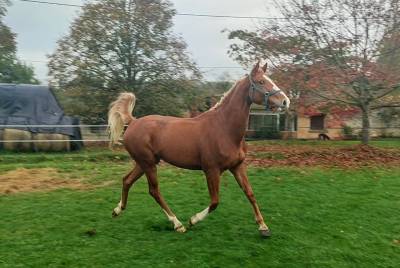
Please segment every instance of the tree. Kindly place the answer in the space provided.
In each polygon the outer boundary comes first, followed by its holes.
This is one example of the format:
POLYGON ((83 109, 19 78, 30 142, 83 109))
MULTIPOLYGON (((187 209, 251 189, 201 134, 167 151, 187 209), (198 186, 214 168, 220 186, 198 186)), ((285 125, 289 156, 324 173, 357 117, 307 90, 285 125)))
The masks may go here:
POLYGON ((192 94, 188 95, 187 101, 189 105, 190 117, 196 116, 208 110, 216 104, 220 100, 224 93, 228 91, 232 87, 233 83, 230 79, 230 76, 226 74, 223 74, 218 81, 207 81, 196 84, 196 89, 191 91, 192 94))
MULTIPOLYGON (((391 69, 391 71, 396 73, 400 76, 400 52, 399 48, 400 40, 400 32, 398 28, 397 30, 392 32, 392 33, 382 40, 381 46, 380 55, 378 59, 378 62, 387 66, 391 69)), ((391 125, 396 118, 400 117, 400 107, 396 106, 391 107, 383 108, 378 114, 388 129, 391 125)), ((386 97, 386 100, 392 102, 395 100, 399 100, 400 96, 392 94, 386 97)))
POLYGON ((16 50, 15 34, 11 31, 9 27, 4 24, 2 20, 3 17, 6 13, 6 7, 9 3, 10 2, 4 0, 0 0, 0 55, 1 59, 6 59, 4 58, 9 57, 11 61, 11 57, 15 54, 16 50))
POLYGON ((6 13, 6 8, 10 3, 10 1, 8 0, 0 0, 0 20, 6 13))
MULTIPOLYGON (((233 31, 229 33, 229 38, 239 40, 240 43, 232 45, 229 52, 230 56, 243 64, 254 61, 254 57, 267 57, 278 66, 292 65, 305 71, 304 80, 308 87, 303 89, 311 92, 320 99, 336 104, 340 104, 358 108, 362 114, 362 143, 367 144, 369 140, 370 122, 370 112, 377 109, 400 106, 400 101, 398 97, 400 77, 400 73, 394 71, 385 61, 379 61, 382 55, 384 41, 390 39, 392 35, 400 30, 400 9, 399 0, 323 0, 319 1, 307 0, 290 0, 286 1, 273 1, 285 19, 262 25, 261 30, 256 33, 245 31, 233 31)), ((398 51, 400 46, 392 46, 391 53, 398 51)))
POLYGON ((17 59, 10 61, 0 59, 0 82, 3 83, 26 84, 39 84, 39 81, 35 77, 34 71, 32 66, 28 66, 17 59))
POLYGON ((16 56, 16 50, 17 52, 15 37, 16 39, 16 34, 12 32, 10 28, 2 22, 2 18, 6 13, 6 8, 10 1, 0 0, 0 83, 24 83, 37 84, 38 82, 34 77, 34 73, 33 68, 19 61, 16 56))
POLYGON ((93 102, 103 106, 91 112, 91 107, 87 107, 85 113, 71 102, 72 109, 93 118, 101 114, 100 121, 104 121, 108 104, 119 91, 130 91, 135 93, 138 98, 136 113, 142 115, 153 113, 179 115, 182 111, 183 99, 178 96, 183 91, 187 90, 200 75, 195 65, 187 56, 185 43, 172 33, 173 19, 175 12, 170 1, 158 0, 102 0, 84 5, 81 15, 72 23, 69 34, 58 41, 58 46, 54 54, 50 55, 49 65, 52 84, 56 87, 65 95, 74 96, 81 107, 89 105, 93 102))

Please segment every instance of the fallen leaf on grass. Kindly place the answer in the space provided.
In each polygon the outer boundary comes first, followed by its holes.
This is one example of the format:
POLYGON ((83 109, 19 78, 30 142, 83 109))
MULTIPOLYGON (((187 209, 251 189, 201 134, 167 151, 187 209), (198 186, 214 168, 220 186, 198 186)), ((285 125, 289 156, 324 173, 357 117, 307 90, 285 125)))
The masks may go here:
POLYGON ((275 166, 297 166, 295 167, 308 166, 339 167, 348 168, 358 168, 370 166, 387 166, 400 165, 400 150, 396 149, 377 148, 370 146, 352 146, 344 148, 322 147, 306 145, 294 146, 287 146, 267 145, 263 146, 259 145, 250 145, 248 155, 246 160, 250 165, 266 167, 275 166), (278 158, 272 157, 261 157, 264 155, 274 155, 278 153, 282 156, 278 158))

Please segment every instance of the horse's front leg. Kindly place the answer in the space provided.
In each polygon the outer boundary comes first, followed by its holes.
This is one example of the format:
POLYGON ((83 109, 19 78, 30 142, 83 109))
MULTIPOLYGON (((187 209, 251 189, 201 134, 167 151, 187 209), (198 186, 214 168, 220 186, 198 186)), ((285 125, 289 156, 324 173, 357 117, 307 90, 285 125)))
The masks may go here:
POLYGON ((234 176, 239 185, 242 189, 246 195, 252 206, 254 211, 256 222, 258 223, 261 236, 266 237, 272 236, 271 235, 271 233, 268 227, 265 223, 259 208, 256 201, 252 188, 248 180, 246 166, 243 161, 242 163, 237 166, 234 168, 230 169, 231 172, 234 176))
POLYGON ((207 182, 209 192, 211 201, 209 207, 199 213, 198 213, 191 217, 190 222, 189 220, 189 225, 192 226, 205 219, 208 215, 209 214, 217 208, 219 201, 219 193, 220 177, 221 173, 219 169, 211 170, 205 171, 207 182))

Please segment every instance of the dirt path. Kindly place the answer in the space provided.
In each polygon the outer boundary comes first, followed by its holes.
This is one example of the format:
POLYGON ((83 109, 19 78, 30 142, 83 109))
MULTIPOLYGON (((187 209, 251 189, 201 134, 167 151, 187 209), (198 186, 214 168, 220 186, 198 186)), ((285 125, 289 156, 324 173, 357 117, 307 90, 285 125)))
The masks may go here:
POLYGON ((87 190, 110 185, 113 181, 106 181, 97 185, 90 184, 86 181, 71 178, 64 174, 57 171, 57 169, 51 168, 35 168, 31 169, 20 168, 0 174, 0 194, 11 194, 23 192, 46 192, 62 188, 81 190, 87 190))
POLYGON ((76 180, 65 178, 55 169, 51 168, 46 168, 28 169, 20 168, 15 170, 9 171, 0 175, 0 194, 9 194, 21 192, 51 191, 59 188, 82 189, 88 188, 87 186, 78 180, 76 180))

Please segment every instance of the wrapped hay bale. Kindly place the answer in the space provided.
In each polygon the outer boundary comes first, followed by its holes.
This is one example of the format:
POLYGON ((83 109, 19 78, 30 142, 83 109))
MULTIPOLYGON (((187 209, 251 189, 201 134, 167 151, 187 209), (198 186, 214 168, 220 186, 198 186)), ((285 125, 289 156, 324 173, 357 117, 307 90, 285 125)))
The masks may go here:
POLYGON ((5 144, 1 141, 3 141, 3 132, 4 132, 1 128, 0 130, 0 150, 3 149, 3 144, 5 144))
POLYGON ((34 140, 33 145, 35 151, 50 151, 52 143, 45 140, 52 140, 51 138, 52 134, 48 134, 36 133, 38 134, 33 134, 33 135, 32 139, 34 140))
POLYGON ((3 144, 3 148, 6 150, 15 151, 30 151, 32 148, 32 143, 30 142, 17 142, 20 141, 27 140, 31 140, 31 133, 28 131, 13 129, 4 129, 3 132, 3 136, 2 140, 6 142, 3 144), (8 141, 17 141, 15 142, 7 142, 8 141))
POLYGON ((50 151, 57 152, 66 151, 70 151, 70 140, 68 135, 58 134, 40 133, 36 133, 38 134, 33 134, 33 141, 34 139, 33 146, 35 151, 44 151, 48 152, 50 151))

